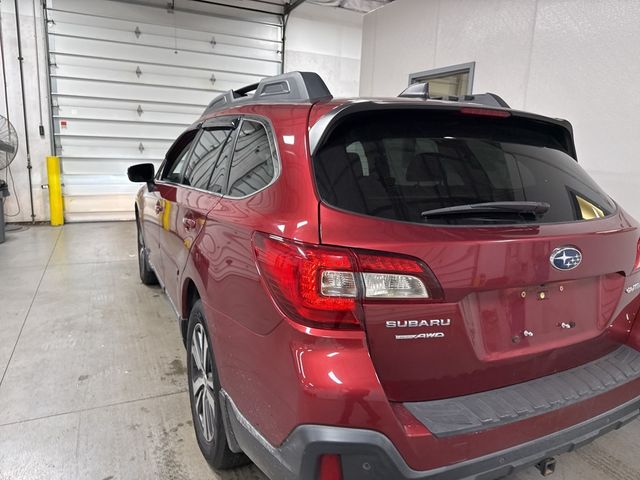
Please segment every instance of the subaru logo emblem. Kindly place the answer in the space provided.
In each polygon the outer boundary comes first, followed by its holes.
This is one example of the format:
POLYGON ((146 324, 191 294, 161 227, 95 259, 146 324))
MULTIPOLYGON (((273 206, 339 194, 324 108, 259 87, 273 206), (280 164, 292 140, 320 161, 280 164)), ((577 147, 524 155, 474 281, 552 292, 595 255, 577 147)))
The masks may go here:
POLYGON ((553 267, 559 270, 572 270, 579 266, 582 260, 582 253, 576 247, 568 246, 556 248, 550 255, 550 262, 553 267))

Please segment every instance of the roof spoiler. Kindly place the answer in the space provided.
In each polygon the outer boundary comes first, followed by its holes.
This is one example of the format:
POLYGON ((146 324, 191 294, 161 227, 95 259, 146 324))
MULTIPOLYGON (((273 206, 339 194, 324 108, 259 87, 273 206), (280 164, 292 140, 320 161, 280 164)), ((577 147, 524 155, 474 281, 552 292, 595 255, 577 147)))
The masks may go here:
POLYGON ((213 99, 206 108, 202 115, 204 116, 221 109, 251 101, 251 102, 262 101, 271 103, 276 102, 309 102, 314 103, 320 100, 328 100, 333 97, 322 79, 318 74, 311 72, 302 72, 296 71, 262 79, 261 81, 235 90, 230 90, 213 99))
MULTIPOLYGON (((365 112, 380 112, 397 110, 412 111, 455 111, 459 109, 453 102, 440 104, 435 102, 421 104, 417 102, 390 102, 360 101, 340 105, 321 116, 309 130, 309 148, 312 155, 316 154, 319 149, 330 136, 333 131, 342 120, 350 115, 365 112)), ((523 111, 511 110, 509 117, 523 119, 538 123, 547 124, 552 128, 556 128, 562 139, 563 150, 577 160, 572 127, 568 121, 561 119, 547 117, 523 111)))
POLYGON ((492 93, 476 94, 457 96, 430 96, 429 91, 429 86, 428 81, 424 83, 416 83, 411 85, 400 94, 399 97, 408 98, 413 98, 425 100, 438 100, 456 102, 468 102, 475 103, 487 106, 505 108, 511 108, 500 96, 492 93))

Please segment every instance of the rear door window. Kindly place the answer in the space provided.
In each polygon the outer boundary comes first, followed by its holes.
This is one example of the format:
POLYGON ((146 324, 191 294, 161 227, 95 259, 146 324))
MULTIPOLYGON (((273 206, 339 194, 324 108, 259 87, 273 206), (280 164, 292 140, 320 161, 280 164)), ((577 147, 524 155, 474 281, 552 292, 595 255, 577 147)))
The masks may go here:
POLYGON ((207 189, 212 192, 219 193, 223 193, 227 186, 227 180, 234 141, 235 132, 231 132, 222 149, 217 160, 216 165, 210 177, 207 189))
POLYGON ((208 189, 216 193, 222 193, 224 186, 224 179, 227 165, 220 161, 220 157, 232 130, 229 128, 208 128, 203 129, 193 149, 185 170, 183 184, 204 190, 208 189), (211 184, 211 179, 215 176, 219 182, 211 184))
POLYGON ((489 118, 462 115, 457 112, 419 111, 391 111, 354 114, 344 119, 313 159, 316 181, 322 200, 338 208, 366 215, 411 222, 466 225, 501 223, 544 223, 577 221, 607 216, 615 210, 615 205, 567 152, 562 140, 547 126, 518 118, 489 118), (540 202, 548 204, 548 210, 536 218, 514 215, 487 217, 476 213, 425 219, 423 212, 450 207, 494 202, 540 202))
POLYGON ((158 179, 174 183, 181 183, 184 169, 191 146, 199 130, 190 130, 181 135, 170 148, 166 156, 164 164, 158 179))
POLYGON ((228 196, 238 198, 250 195, 268 186, 276 176, 276 160, 275 149, 265 125, 257 121, 244 119, 238 134, 229 176, 228 196))

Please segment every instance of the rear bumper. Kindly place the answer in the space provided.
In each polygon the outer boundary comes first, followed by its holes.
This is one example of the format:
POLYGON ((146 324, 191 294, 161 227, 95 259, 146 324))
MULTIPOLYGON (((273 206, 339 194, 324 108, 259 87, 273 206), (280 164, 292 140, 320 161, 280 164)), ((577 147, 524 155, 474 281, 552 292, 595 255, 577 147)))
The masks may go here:
POLYGON ((275 447, 271 445, 249 423, 236 408, 231 399, 223 391, 222 398, 228 432, 233 432, 229 441, 232 449, 244 451, 271 478, 281 480, 315 480, 319 456, 326 454, 341 454, 343 471, 345 480, 375 479, 448 480, 486 480, 500 478, 520 469, 534 465, 543 459, 571 451, 610 431, 618 429, 640 415, 640 397, 577 425, 511 448, 463 462, 426 471, 416 471, 408 466, 390 440, 383 434, 370 430, 314 425, 303 425, 296 428, 282 445, 275 447))

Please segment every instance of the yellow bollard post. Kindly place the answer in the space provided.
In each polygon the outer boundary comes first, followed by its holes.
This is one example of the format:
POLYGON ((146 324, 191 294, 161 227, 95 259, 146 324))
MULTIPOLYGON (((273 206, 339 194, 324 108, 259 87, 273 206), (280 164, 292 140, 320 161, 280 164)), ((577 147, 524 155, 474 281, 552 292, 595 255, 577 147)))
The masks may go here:
POLYGON ((60 158, 56 156, 48 156, 47 159, 48 186, 50 203, 50 210, 51 226, 58 226, 64 224, 62 191, 61 186, 60 158))

